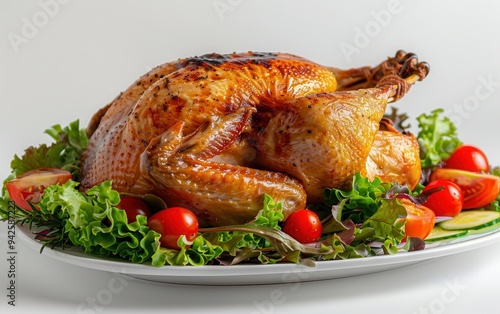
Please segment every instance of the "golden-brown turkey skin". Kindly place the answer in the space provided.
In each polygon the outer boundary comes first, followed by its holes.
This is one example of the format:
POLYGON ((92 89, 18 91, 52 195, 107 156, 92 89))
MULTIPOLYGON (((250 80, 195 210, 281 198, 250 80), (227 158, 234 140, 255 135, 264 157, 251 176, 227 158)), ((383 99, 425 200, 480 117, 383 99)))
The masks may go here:
POLYGON ((352 91, 312 95, 290 101, 286 108, 272 118, 258 139, 258 159, 260 166, 277 171, 285 172, 298 179, 303 183, 308 199, 308 203, 321 201, 323 197, 323 190, 328 187, 347 188, 351 183, 351 179, 357 171, 366 176, 366 169, 365 165, 381 120, 384 114, 388 99, 393 91, 390 85, 383 88, 375 88, 352 91))
MULTIPOLYGON (((285 216, 306 205, 306 201, 318 201, 324 187, 345 187, 357 171, 366 174, 367 159, 388 101, 399 98, 408 90, 409 84, 392 67, 385 73, 386 67, 377 67, 376 76, 366 71, 353 71, 355 79, 349 79, 350 74, 334 71, 352 86, 352 81, 370 88, 336 93, 337 83, 333 70, 293 55, 248 52, 243 54, 221 55, 213 54, 176 61, 156 68, 141 78, 111 103, 96 114, 89 127, 90 142, 82 158, 81 188, 85 190, 105 180, 113 179, 113 187, 120 192, 140 194, 155 193, 164 198, 169 206, 186 206, 213 225, 243 223, 253 218, 261 207, 264 194, 270 194, 275 201, 282 202, 285 216)), ((398 55, 389 61, 404 68, 406 59, 398 55)))
POLYGON ((149 87, 160 79, 182 67, 182 60, 168 63, 156 67, 142 76, 124 92, 119 94, 114 100, 94 114, 86 130, 88 137, 92 136, 99 126, 100 128, 98 136, 102 136, 102 133, 110 129, 121 121, 128 118, 130 112, 136 104, 139 98, 149 87))
MULTIPOLYGON (((263 54, 248 53, 240 55, 210 55, 182 60, 162 66, 140 79, 110 105, 105 114, 99 113, 95 120, 101 120, 92 135, 88 146, 82 158, 82 170, 81 187, 86 189, 105 180, 112 179, 114 188, 121 192, 143 194, 155 191, 154 180, 141 175, 140 166, 140 157, 151 140, 167 131, 179 121, 183 122, 182 135, 190 134, 213 117, 224 117, 232 113, 234 120, 248 115, 242 129, 225 140, 217 133, 211 138, 205 139, 211 143, 210 152, 199 158, 207 158, 218 155, 234 142, 248 148, 248 143, 239 140, 249 131, 254 131, 252 123, 263 123, 260 118, 250 119, 247 112, 253 112, 257 108, 268 113, 279 109, 286 100, 322 91, 331 92, 336 89, 336 81, 334 75, 326 68, 292 55, 284 54, 263 54)), ((296 179, 287 178, 288 186, 283 188, 287 195, 275 193, 274 197, 287 203, 297 202, 291 210, 305 206, 305 195, 296 179)), ((249 197, 261 204, 263 195, 267 190, 260 188, 258 197, 253 195, 249 197)), ((187 183, 192 184, 201 179, 194 177, 187 183)), ((188 207, 199 212, 193 205, 188 207)), ((270 177, 268 181, 276 180, 270 177)), ((197 175, 195 171, 191 175, 197 175)))
POLYGON ((143 174, 155 182, 155 189, 154 193, 162 197, 169 206, 181 206, 189 208, 206 221, 213 225, 226 225, 246 222, 254 218, 262 206, 265 193, 282 202, 285 216, 297 209, 305 206, 306 195, 300 182, 285 174, 277 172, 259 170, 254 168, 217 162, 209 160, 212 150, 213 141, 208 140, 214 130, 224 139, 226 132, 231 133, 239 127, 230 123, 239 124, 242 128, 248 118, 237 119, 227 116, 221 121, 214 120, 187 139, 182 137, 184 122, 179 122, 162 135, 153 139, 146 152, 142 157, 145 170, 143 174))
POLYGON ((366 163, 367 177, 371 180, 378 176, 383 182, 397 182, 401 184, 407 184, 410 189, 415 188, 419 182, 421 177, 420 152, 419 144, 416 138, 410 133, 401 133, 394 128, 391 121, 385 118, 381 121, 379 131, 376 133, 372 148, 369 155, 366 163))
POLYGON ((212 116, 222 116, 234 111, 241 107, 258 107, 265 100, 265 107, 280 106, 282 99, 294 98, 321 91, 334 91, 336 87, 335 77, 330 71, 313 63, 288 54, 261 54, 248 53, 241 55, 210 55, 182 60, 160 67, 163 73, 156 75, 149 74, 135 83, 113 103, 102 118, 99 126, 92 136, 82 161, 82 187, 87 188, 112 177, 114 187, 120 191, 133 190, 140 176, 139 169, 139 156, 153 138, 161 134, 179 121, 185 121, 184 133, 189 134, 212 116))

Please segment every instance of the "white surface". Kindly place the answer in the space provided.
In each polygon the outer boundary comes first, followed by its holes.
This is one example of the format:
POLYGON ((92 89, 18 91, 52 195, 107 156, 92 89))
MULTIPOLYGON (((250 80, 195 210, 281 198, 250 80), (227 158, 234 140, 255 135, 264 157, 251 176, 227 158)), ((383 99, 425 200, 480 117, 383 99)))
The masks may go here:
MULTIPOLYGON (((493 164, 500 164, 498 121, 500 114, 499 3, 492 1, 400 1, 244 1, 240 0, 170 1, 55 1, 50 0, 26 1, 5 0, 0 2, 0 125, 1 131, 0 174, 3 179, 8 173, 8 165, 14 153, 21 153, 27 146, 49 140, 42 130, 55 123, 65 124, 79 118, 84 126, 94 111, 104 105, 149 68, 166 61, 207 52, 260 51, 280 51, 298 54, 321 63, 347 68, 376 63, 400 49, 414 52, 432 65, 429 77, 418 85, 398 104, 413 117, 437 107, 445 108, 457 123, 462 140, 484 148, 493 164), (345 55, 340 48, 349 45, 359 50, 349 56, 345 55), (17 37, 22 43, 12 45, 12 38, 17 37)), ((226 287, 178 286, 144 282, 69 265, 39 254, 19 242, 16 248, 16 308, 7 305, 8 269, 5 224, 0 224, 0 312, 19 313, 122 313, 148 312, 177 313, 298 313, 322 311, 349 313, 490 313, 498 307, 497 295, 500 288, 500 245, 496 245, 392 271, 350 278, 318 282, 262 286, 226 287)))

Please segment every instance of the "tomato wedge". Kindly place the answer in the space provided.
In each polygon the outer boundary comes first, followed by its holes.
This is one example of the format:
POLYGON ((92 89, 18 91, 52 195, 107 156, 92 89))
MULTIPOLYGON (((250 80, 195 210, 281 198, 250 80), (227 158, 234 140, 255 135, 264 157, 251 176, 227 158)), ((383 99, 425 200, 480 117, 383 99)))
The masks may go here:
POLYGON ((66 182, 72 178, 72 174, 70 172, 56 168, 39 168, 24 173, 18 176, 14 179, 6 183, 6 187, 12 201, 19 207, 26 210, 30 210, 32 209, 28 202, 29 201, 35 204, 39 202, 45 188, 51 185, 62 184, 66 182))
POLYGON ((430 234, 435 224, 435 213, 430 209, 422 205, 418 205, 414 203, 408 199, 400 199, 401 204, 404 206, 407 212, 407 216, 405 222, 405 232, 407 237, 417 237, 423 240, 430 234))
POLYGON ((440 179, 454 181, 462 190, 464 197, 464 202, 463 209, 471 209, 486 206, 496 199, 500 192, 500 178, 496 176, 488 174, 481 174, 463 170, 449 169, 440 168, 432 172, 429 178, 432 181, 440 179))

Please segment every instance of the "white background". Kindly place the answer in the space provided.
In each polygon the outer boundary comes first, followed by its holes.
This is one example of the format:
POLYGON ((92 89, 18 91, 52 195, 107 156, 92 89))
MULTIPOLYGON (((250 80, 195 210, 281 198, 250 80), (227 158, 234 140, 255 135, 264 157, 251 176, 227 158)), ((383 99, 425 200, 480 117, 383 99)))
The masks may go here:
MULTIPOLYGON (((1 0, 0 5, 0 154, 0 178, 8 176, 10 159, 28 146, 50 141, 43 131, 54 123, 66 124, 79 118, 84 127, 93 113, 153 66, 170 60, 212 52, 227 53, 237 51, 277 51, 294 53, 326 65, 347 68, 376 64, 400 49, 414 52, 432 66, 429 77, 415 86, 397 105, 413 117, 439 107, 444 108, 457 125, 462 141, 480 146, 488 155, 492 164, 500 165, 499 135, 500 103, 500 3, 492 1, 272 1, 224 0, 184 1, 63 1, 49 0, 31 1, 1 0)), ((0 311, 48 313, 111 313, 157 312, 168 313, 312 313, 320 310, 341 313, 451 313, 494 312, 498 307, 498 292, 500 288, 500 245, 495 245, 397 270, 352 278, 290 285, 211 287, 164 285, 127 279, 126 285, 103 304, 90 305, 88 300, 101 295, 115 279, 113 274, 85 269, 55 261, 28 248, 22 243, 17 243, 16 308, 7 305, 6 223, 0 226, 0 311), (276 290, 281 292, 279 300, 272 300, 276 290)))

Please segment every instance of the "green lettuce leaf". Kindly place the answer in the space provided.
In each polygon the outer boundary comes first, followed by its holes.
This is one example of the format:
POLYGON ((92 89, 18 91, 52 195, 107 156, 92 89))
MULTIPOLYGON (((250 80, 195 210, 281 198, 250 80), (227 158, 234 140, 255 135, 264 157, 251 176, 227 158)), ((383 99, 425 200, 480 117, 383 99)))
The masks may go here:
POLYGON ((46 213, 53 217, 58 217, 64 223, 61 227, 60 237, 67 237, 73 245, 81 247, 85 252, 97 256, 113 256, 129 260, 135 263, 142 263, 148 261, 159 248, 159 234, 147 228, 147 218, 139 215, 137 221, 128 224, 126 213, 116 207, 121 199, 119 193, 113 190, 110 181, 106 181, 92 188, 86 193, 82 193, 77 190, 77 182, 71 180, 62 185, 56 185, 47 187, 39 204, 41 213, 46 213))
POLYGON ((187 266, 185 265, 198 266, 207 265, 215 260, 223 253, 223 249, 219 245, 214 245, 207 241, 203 236, 199 235, 196 238, 188 249, 186 249, 186 243, 182 236, 177 243, 182 250, 174 250, 161 247, 153 254, 151 264, 154 266, 162 266, 166 265, 179 266, 187 266))
POLYGON ((373 229, 374 233, 370 240, 377 241, 381 241, 383 250, 387 254, 395 254, 398 250, 397 245, 399 245, 405 236, 404 227, 404 219, 407 215, 406 208, 398 202, 396 196, 391 199, 380 199, 381 204, 377 212, 370 217, 363 223, 363 227, 369 227, 373 229))
POLYGON ((404 219, 406 215, 406 210, 397 200, 392 183, 383 183, 378 177, 371 181, 358 173, 353 176, 352 190, 326 189, 324 193, 325 198, 323 207, 331 208, 332 219, 326 225, 330 232, 333 227, 339 230, 339 226, 347 226, 353 222, 357 226, 350 241, 341 241, 344 245, 343 252, 333 258, 348 258, 375 255, 375 251, 366 244, 379 241, 385 254, 392 254, 398 251, 398 246, 404 238, 404 219), (331 221, 335 222, 332 227, 331 221))
POLYGON ((417 118, 420 130, 417 136, 418 141, 420 145, 422 167, 431 167, 448 158, 456 149, 461 143, 457 135, 457 131, 456 127, 448 117, 442 115, 444 111, 443 109, 437 109, 428 114, 423 114, 418 117, 417 118))
MULTIPOLYGON (((227 231, 225 232, 219 232, 211 235, 207 234, 206 238, 211 242, 221 246, 227 251, 234 255, 237 249, 244 248, 261 249, 273 246, 267 238, 252 232, 243 231, 245 232, 232 231, 232 232, 227 231)), ((265 194, 263 208, 257 215, 255 219, 248 223, 250 225, 264 227, 280 230, 281 228, 279 224, 283 219, 282 206, 280 202, 276 203, 273 200, 271 196, 265 194)))
POLYGON ((27 171, 38 168, 59 168, 72 172, 74 180, 78 179, 80 162, 80 157, 88 143, 88 138, 85 133, 85 129, 80 129, 78 119, 64 128, 57 124, 44 131, 56 141, 50 145, 42 144, 37 147, 32 146, 26 149, 22 156, 15 155, 11 164, 12 173, 16 176, 27 171))
POLYGON ((334 189, 325 189, 324 194, 324 205, 329 208, 335 205, 341 205, 336 208, 341 221, 342 220, 350 219, 355 223, 361 223, 363 222, 377 212, 381 204, 381 198, 392 186, 391 184, 382 182, 378 177, 370 182, 367 178, 362 177, 360 173, 356 173, 353 178, 352 189, 348 190, 334 189))

